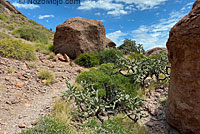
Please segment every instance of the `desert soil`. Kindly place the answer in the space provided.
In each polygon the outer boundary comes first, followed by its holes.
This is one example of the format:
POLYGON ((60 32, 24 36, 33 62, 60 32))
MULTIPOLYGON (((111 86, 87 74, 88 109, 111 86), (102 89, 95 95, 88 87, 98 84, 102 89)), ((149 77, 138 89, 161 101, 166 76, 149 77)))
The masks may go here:
MULTIPOLYGON (((70 84, 74 82, 76 76, 85 69, 74 64, 70 65, 69 63, 58 61, 49 60, 47 55, 36 53, 39 61, 33 62, 28 62, 11 59, 0 57, 0 134, 20 134, 21 130, 33 127, 37 123, 37 119, 51 112, 54 102, 59 99, 61 92, 67 90, 66 84, 66 80, 70 81, 70 84), (53 72, 56 76, 56 83, 52 85, 48 86, 43 83, 45 82, 41 80, 37 77, 37 73, 42 69, 47 69, 53 72), (11 71, 8 70, 13 70, 13 72, 11 71)), ((145 125, 148 130, 148 134, 179 134, 178 132, 169 126, 165 119, 165 112, 166 103, 162 102, 167 99, 168 88, 160 86, 162 87, 156 87, 155 91, 149 92, 146 97, 146 101, 143 106, 142 110, 148 117, 142 119, 141 122, 145 125)))
POLYGON ((74 64, 72 66, 67 63, 59 61, 54 62, 54 61, 48 59, 48 56, 38 53, 37 54, 39 60, 35 62, 28 62, 11 59, 4 58, 0 57, 0 134, 18 134, 23 129, 32 127, 35 123, 38 118, 47 114, 52 111, 52 106, 57 99, 58 99, 61 94, 61 92, 67 90, 66 83, 66 79, 72 83, 74 82, 74 79, 79 73, 82 68, 74 64), (52 85, 48 86, 43 83, 45 82, 41 80, 37 77, 37 73, 42 69, 47 69, 53 72, 56 76, 56 83, 52 85), (14 71, 9 73, 9 69, 14 71))

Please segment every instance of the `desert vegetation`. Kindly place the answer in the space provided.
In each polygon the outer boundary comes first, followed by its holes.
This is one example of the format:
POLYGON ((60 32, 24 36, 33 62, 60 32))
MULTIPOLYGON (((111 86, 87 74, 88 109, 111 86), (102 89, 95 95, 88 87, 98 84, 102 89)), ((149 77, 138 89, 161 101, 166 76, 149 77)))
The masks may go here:
MULTIPOLYGON (((52 41, 54 33, 32 20, 30 20, 21 14, 15 14, 11 12, 10 14, 0 13, 0 56, 6 58, 22 61, 25 63, 25 72, 28 72, 28 75, 24 74, 14 67, 10 67, 6 68, 6 72, 10 75, 16 75, 18 82, 14 83, 19 89, 27 86, 30 82, 24 82, 24 80, 32 79, 36 83, 40 83, 39 88, 43 87, 46 88, 52 87, 64 79, 69 80, 69 76, 62 76, 61 73, 69 73, 68 75, 77 75, 73 84, 66 80, 66 90, 62 92, 59 98, 55 103, 51 112, 37 120, 37 123, 31 128, 23 129, 21 133, 24 134, 114 134, 148 134, 147 130, 144 124, 142 124, 140 120, 149 116, 145 114, 143 108, 146 101, 147 94, 151 94, 155 88, 161 85, 168 86, 170 80, 167 53, 163 52, 152 56, 146 56, 142 44, 138 44, 133 40, 129 39, 125 39, 122 45, 116 48, 103 49, 99 49, 96 51, 83 53, 72 62, 64 63, 62 59, 64 57, 61 53, 57 58, 54 52, 52 41), (61 67, 56 67, 57 62, 56 58, 60 60, 59 62, 70 67, 67 71, 61 67), (80 69, 74 70, 73 74, 69 71, 73 67, 78 65, 83 67, 80 69), (53 62, 54 60, 56 64, 49 64, 49 62, 53 62), (41 61, 39 65, 37 61, 41 61), (57 69, 57 73, 53 71, 57 69)), ((162 103, 166 103, 166 96, 158 99, 162 103)), ((8 83, 10 79, 6 78, 6 82, 8 83)), ((31 90, 32 87, 27 89, 27 90, 31 90)), ((21 128, 24 128, 22 124, 21 128)), ((5 103, 13 104, 8 102, 5 103)))
POLYGON ((48 70, 44 69, 43 69, 39 71, 37 75, 39 79, 40 77, 41 81, 42 79, 43 81, 46 85, 49 85, 55 83, 56 79, 55 81, 55 77, 54 73, 48 70))
MULTIPOLYGON (((53 113, 40 119, 38 124, 34 127, 21 132, 24 134, 45 133, 62 133, 60 134, 75 133, 79 134, 86 133, 95 133, 100 134, 105 133, 109 134, 113 133, 124 134, 147 134, 147 131, 144 126, 140 123, 140 119, 148 116, 141 112, 141 107, 145 99, 146 92, 151 92, 157 85, 169 83, 169 71, 167 55, 164 51, 154 56, 150 57, 144 55, 142 50, 138 50, 138 48, 132 49, 128 53, 128 49, 123 50, 123 46, 121 49, 114 49, 102 50, 90 53, 85 53, 79 56, 74 62, 80 65, 89 68, 89 70, 80 73, 77 77, 73 85, 67 81, 66 83, 68 88, 69 89, 62 93, 61 98, 54 105, 53 113), (146 79, 151 79, 150 83, 146 83, 146 79), (125 50, 127 55, 123 55, 125 50)), ((160 101, 165 102, 164 98, 160 101)))
POLYGON ((8 58, 12 58, 20 60, 36 60, 36 57, 34 53, 34 48, 30 45, 29 45, 22 43, 22 41, 15 40, 9 39, 2 39, 4 40, 0 40, 0 56, 8 58))

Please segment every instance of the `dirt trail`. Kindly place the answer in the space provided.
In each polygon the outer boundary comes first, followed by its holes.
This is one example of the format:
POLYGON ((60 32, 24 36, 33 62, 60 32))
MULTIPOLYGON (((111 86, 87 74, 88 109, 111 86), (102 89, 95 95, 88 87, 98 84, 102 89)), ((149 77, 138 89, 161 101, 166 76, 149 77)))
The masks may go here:
POLYGON ((40 60, 32 63, 28 63, 21 61, 10 59, 0 57, 0 134, 16 134, 20 133, 22 129, 29 128, 35 123, 36 119, 52 111, 52 106, 55 101, 61 94, 61 92, 67 90, 66 84, 66 80, 70 81, 70 83, 73 83, 74 79, 78 74, 81 68, 75 65, 70 67, 69 63, 61 62, 60 61, 54 62, 52 60, 48 60, 48 56, 42 54, 36 53, 40 60), (39 78, 38 80, 37 73, 42 69, 46 69, 52 71, 56 76, 57 81, 54 85, 46 86, 39 78), (9 68, 12 68, 13 72, 9 73, 9 68))
POLYGON ((66 86, 65 88, 64 84, 60 91, 57 89, 45 94, 41 94, 37 96, 36 95, 30 103, 26 103, 13 108, 11 114, 7 114, 9 115, 7 116, 2 117, 4 118, 8 121, 3 123, 4 125, 2 129, 4 131, 3 134, 16 134, 20 133, 22 129, 20 127, 26 126, 24 127, 29 128, 33 126, 30 124, 34 124, 38 118, 42 116, 51 112, 53 103, 54 103, 56 99, 58 99, 59 96, 61 92, 66 90, 66 86))

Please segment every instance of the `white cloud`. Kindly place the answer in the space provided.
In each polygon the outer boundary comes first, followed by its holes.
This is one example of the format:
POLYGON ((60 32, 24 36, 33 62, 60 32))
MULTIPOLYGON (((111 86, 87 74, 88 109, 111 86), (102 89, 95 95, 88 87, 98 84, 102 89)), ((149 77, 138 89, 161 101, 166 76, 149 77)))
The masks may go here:
POLYGON ((106 36, 114 42, 115 42, 117 46, 121 45, 123 42, 124 38, 122 38, 128 34, 126 33, 124 33, 120 30, 113 32, 106 35, 106 36))
POLYGON ((99 0, 97 1, 88 0, 81 2, 80 7, 79 5, 78 9, 83 10, 89 10, 98 8, 99 9, 109 10, 118 9, 122 9, 123 7, 123 5, 121 4, 116 3, 112 3, 112 0, 99 0))
MULTIPOLYGON (((187 14, 188 10, 182 10, 182 9, 179 11, 174 11, 170 13, 168 18, 164 19, 160 19, 159 22, 159 23, 148 26, 142 25, 137 29, 132 31, 133 36, 132 34, 134 41, 135 39, 137 43, 139 43, 143 44, 145 49, 149 49, 155 47, 164 47, 166 46, 166 42, 168 38, 168 34, 171 28, 182 18, 187 14)), ((191 4, 188 4, 183 7, 184 8, 188 8, 186 7, 191 6, 191 4)))
POLYGON ((107 14, 114 15, 114 16, 118 16, 124 14, 122 15, 128 14, 128 12, 124 10, 111 10, 113 11, 108 11, 107 14))
POLYGON ((34 4, 20 4, 16 2, 15 2, 11 4, 18 8, 31 9, 39 8, 39 6, 34 4))
POLYGON ((109 12, 106 13, 109 14, 113 15, 118 16, 122 14, 127 14, 127 13, 124 9, 124 5, 119 3, 113 3, 113 0, 96 0, 98 1, 91 0, 88 0, 81 2, 80 6, 77 8, 80 10, 87 10, 98 9, 102 9, 109 12))
POLYGON ((93 15, 99 16, 102 14, 99 12, 98 12, 93 15))
POLYGON ((123 2, 127 4, 132 4, 136 5, 137 8, 141 10, 143 10, 155 8, 159 5, 165 2, 166 1, 168 0, 114 0, 117 2, 123 2))
POLYGON ((161 4, 168 0, 86 0, 82 2, 78 8, 80 10, 87 10, 98 9, 102 9, 108 12, 106 13, 112 15, 116 16, 123 15, 130 13, 127 11, 134 11, 138 9, 140 10, 144 10, 156 8, 161 4))
POLYGON ((52 18, 56 16, 52 15, 39 15, 39 17, 37 18, 41 19, 48 18, 52 18))

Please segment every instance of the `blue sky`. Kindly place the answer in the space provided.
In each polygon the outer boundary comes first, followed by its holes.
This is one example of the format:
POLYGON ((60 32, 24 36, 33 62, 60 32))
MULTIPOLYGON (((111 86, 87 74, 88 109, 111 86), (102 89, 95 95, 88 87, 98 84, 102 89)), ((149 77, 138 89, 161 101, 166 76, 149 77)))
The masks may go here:
POLYGON ((176 23, 190 11, 195 0, 80 0, 81 4, 73 4, 51 5, 46 4, 42 5, 19 4, 19 1, 13 0, 9 0, 12 4, 26 16, 31 19, 43 25, 48 28, 51 28, 55 31, 57 25, 61 24, 66 20, 72 17, 83 17, 89 19, 95 19, 99 20, 103 22, 106 30, 106 36, 115 42, 118 46, 122 44, 124 39, 127 38, 135 40, 138 43, 142 43, 145 49, 149 49, 155 47, 165 47, 168 36, 169 31, 173 26, 176 23))

